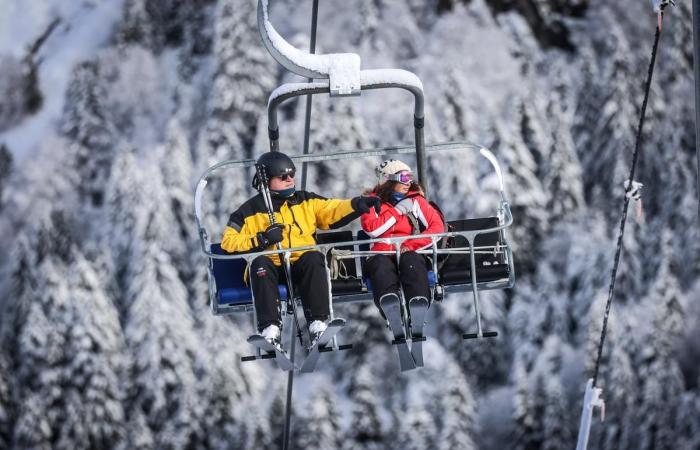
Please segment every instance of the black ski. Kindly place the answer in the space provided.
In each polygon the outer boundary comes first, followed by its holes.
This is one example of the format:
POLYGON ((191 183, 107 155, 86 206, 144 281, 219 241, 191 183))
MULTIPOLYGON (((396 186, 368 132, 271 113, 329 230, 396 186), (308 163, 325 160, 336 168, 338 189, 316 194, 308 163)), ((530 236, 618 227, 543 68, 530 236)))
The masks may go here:
POLYGON ((410 351, 405 335, 405 331, 401 316, 401 305, 399 297, 395 294, 386 294, 380 298, 380 305, 389 323, 389 325, 394 337, 392 344, 397 347, 401 372, 416 369, 416 364, 410 351))
POLYGON ((422 350, 422 342, 426 340, 423 334, 423 329, 425 322, 425 318, 429 305, 428 299, 424 297, 414 297, 409 302, 409 307, 411 319, 411 337, 412 335, 411 351, 416 365, 420 367, 424 366, 422 350))
POLYGON ((297 368, 284 351, 271 343, 261 335, 256 334, 250 336, 246 341, 263 351, 267 352, 267 355, 263 355, 263 359, 270 358, 273 354, 279 368, 284 371, 289 371, 297 368))
POLYGON ((306 358, 302 364, 300 372, 305 373, 313 372, 321 353, 326 349, 326 346, 340 330, 344 327, 346 322, 345 319, 337 318, 330 321, 326 329, 309 350, 306 358))

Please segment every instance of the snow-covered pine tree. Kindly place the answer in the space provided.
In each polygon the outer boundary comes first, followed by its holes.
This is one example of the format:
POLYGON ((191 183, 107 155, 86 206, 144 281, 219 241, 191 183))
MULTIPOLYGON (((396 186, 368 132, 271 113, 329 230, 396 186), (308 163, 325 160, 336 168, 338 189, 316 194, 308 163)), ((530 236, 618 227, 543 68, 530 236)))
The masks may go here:
POLYGON ((71 156, 79 182, 76 187, 82 200, 93 207, 101 207, 104 200, 104 187, 109 177, 113 155, 113 146, 117 133, 109 119, 109 113, 104 106, 104 101, 108 96, 107 88, 101 76, 99 63, 95 61, 87 61, 77 66, 72 75, 66 95, 66 104, 63 115, 62 131, 71 142, 71 156))
POLYGON ((575 121, 572 132, 582 167, 584 192, 589 205, 596 205, 612 223, 619 219, 616 212, 621 204, 624 191, 622 184, 628 175, 634 143, 638 105, 630 100, 637 98, 630 81, 637 79, 627 38, 617 22, 602 16, 602 20, 609 21, 608 33, 590 49, 586 48, 582 49, 583 71, 589 74, 583 78, 580 100, 575 115, 575 121))
POLYGON ((346 433, 343 448, 347 450, 359 448, 367 450, 379 450, 385 447, 385 436, 380 417, 380 407, 377 392, 374 387, 376 382, 369 365, 365 363, 357 368, 352 379, 349 394, 353 403, 350 427, 346 433))
POLYGON ((201 438, 202 417, 203 411, 191 401, 200 388, 196 373, 200 349, 187 300, 187 292, 171 263, 169 256, 159 244, 157 222, 149 219, 142 235, 136 237, 131 260, 126 276, 127 282, 126 303, 127 307, 125 333, 133 358, 131 369, 131 390, 128 405, 132 408, 139 408, 144 414, 157 446, 181 448, 195 444, 197 438, 201 438), (168 430, 171 422, 181 425, 175 430, 168 430))
MULTIPOLYGON (((244 405, 258 398, 267 379, 265 374, 267 367, 260 365, 250 365, 241 362, 240 357, 248 351, 245 335, 249 329, 249 325, 243 321, 233 322, 211 315, 206 306, 201 292, 197 292, 191 303, 201 342, 199 351, 202 361, 200 372, 200 377, 207 380, 200 389, 198 403, 204 407, 206 413, 203 420, 204 438, 207 448, 222 450, 232 448, 243 449, 245 445, 245 429, 249 411, 244 405), (226 337, 227 345, 221 345, 222 336, 226 337)), ((282 421, 284 416, 284 408, 279 411, 270 413, 273 420, 279 413, 282 421)))
MULTIPOLYGON (((369 147, 369 142, 363 121, 358 112, 358 104, 349 99, 339 100, 321 98, 314 99, 310 129, 310 153, 326 153, 344 150, 357 150, 369 147)), ((323 195, 332 196, 340 195, 345 196, 357 195, 363 188, 371 186, 375 180, 374 174, 369 171, 365 161, 354 162, 339 164, 334 162, 313 164, 309 166, 307 186, 309 190, 317 191, 323 195)), ((296 117, 303 119, 305 108, 305 102, 299 102, 297 106, 299 108, 296 117)), ((287 145, 291 145, 291 141, 287 141, 287 145)), ((284 134, 280 139, 286 139, 284 134)), ((292 133, 284 133, 288 136, 292 133)))
POLYGON ((677 411, 676 402, 683 390, 683 380, 678 364, 674 356, 674 349, 680 335, 683 319, 685 299, 676 279, 669 268, 671 235, 666 231, 663 237, 662 263, 653 287, 644 303, 652 314, 651 332, 649 338, 643 348, 639 370, 639 378, 642 382, 638 400, 639 406, 637 413, 640 436, 639 449, 644 449, 675 448, 675 426, 677 411))
POLYGON ((614 304, 619 305, 627 302, 638 303, 648 288, 645 267, 646 263, 643 250, 646 245, 654 245, 649 238, 649 231, 642 219, 637 218, 635 213, 636 203, 631 201, 622 243, 622 249, 615 284, 614 304))
POLYGON ((513 439, 513 446, 514 450, 527 450, 536 448, 531 441, 535 424, 535 420, 530 400, 530 384, 528 374, 522 361, 518 357, 514 364, 514 383, 516 389, 514 399, 514 417, 515 427, 513 439))
POLYGON ((26 294, 25 300, 31 303, 19 337, 17 381, 22 401, 13 438, 14 446, 50 446, 58 449, 108 447, 123 440, 125 418, 121 403, 124 373, 123 341, 117 312, 104 293, 102 284, 89 264, 77 249, 68 232, 65 218, 59 213, 53 213, 51 221, 41 227, 34 251, 34 259, 38 264, 35 288, 26 294))
POLYGON ((435 425, 430 414, 426 409, 424 403, 407 406, 406 410, 397 414, 398 424, 394 429, 398 430, 399 436, 398 435, 399 448, 406 450, 418 450, 430 448, 431 443, 436 442, 435 425))
POLYGON ((0 211, 2 211, 4 202, 4 194, 8 179, 12 171, 13 161, 12 155, 5 144, 0 144, 0 211))
MULTIPOLYGON (((273 450, 279 448, 273 441, 268 414, 262 405, 255 405, 250 408, 247 423, 247 431, 246 435, 247 441, 245 448, 247 450, 273 450)), ((298 448, 293 446, 290 448, 298 448)))
MULTIPOLYGON (((491 148, 503 155, 501 161, 506 167, 506 176, 511 186, 516 186, 511 201, 511 208, 513 217, 519 217, 512 229, 512 244, 516 255, 515 262, 517 271, 523 275, 533 273, 540 257, 540 248, 548 229, 548 213, 546 209, 548 198, 541 183, 537 177, 536 159, 523 141, 519 130, 509 130, 506 125, 494 122, 494 133, 496 141, 491 148)), ((523 100, 515 100, 515 106, 520 113, 518 127, 523 117, 522 112, 523 100)))
POLYGON ((570 449, 574 444, 574 438, 570 432, 570 417, 569 412, 571 409, 567 403, 558 373, 553 373, 546 379, 546 401, 543 420, 544 428, 544 438, 542 450, 559 450, 570 449))
POLYGON ((335 406, 337 397, 331 386, 324 383, 315 383, 306 409, 306 413, 297 419, 294 424, 295 444, 292 448, 314 448, 334 450, 339 448, 339 442, 340 430, 338 412, 335 406))
POLYGON ((171 228, 175 231, 174 238, 183 244, 181 248, 182 253, 172 254, 173 262, 185 283, 189 284, 194 272, 192 265, 202 262, 198 254, 196 259, 191 256, 198 253, 199 247, 197 237, 194 233, 194 210, 192 192, 193 180, 192 157, 187 136, 185 131, 177 120, 171 120, 167 128, 165 145, 156 150, 156 162, 162 174, 164 199, 173 221, 171 228))
POLYGON ((15 415, 14 412, 14 402, 11 394, 12 390, 11 387, 10 368, 9 361, 5 354, 5 349, 0 350, 0 448, 10 448, 15 415))
MULTIPOLYGON (((270 407, 270 432, 272 444, 274 448, 281 448, 283 444, 286 409, 286 384, 280 384, 277 388, 270 407)), ((295 417, 296 410, 294 407, 294 403, 292 403, 292 421, 295 417)))
POLYGON ((259 39, 256 20, 256 2, 252 0, 239 1, 225 0, 217 4, 213 53, 217 64, 210 101, 210 119, 204 132, 204 140, 199 149, 201 159, 207 162, 252 156, 251 152, 259 117, 265 111, 266 101, 275 83, 272 60, 267 54, 259 39))
POLYGON ((697 392, 686 392, 682 394, 678 407, 677 420, 674 427, 676 434, 676 439, 675 444, 677 448, 689 449, 700 448, 700 399, 697 392))
POLYGON ((128 412, 128 420, 126 427, 128 431, 126 434, 126 438, 122 445, 114 446, 118 450, 148 450, 153 449, 155 445, 152 433, 147 423, 143 411, 136 408, 128 412))
MULTIPOLYGON (((198 138, 195 159, 198 166, 203 168, 228 159, 238 159, 258 156, 253 154, 254 143, 261 117, 264 113, 268 97, 275 85, 273 60, 267 54, 259 38, 256 21, 256 2, 252 0, 239 1, 223 0, 216 6, 213 51, 216 67, 207 109, 207 119, 198 138)), ((207 203, 213 206, 209 210, 212 219, 221 231, 231 212, 248 197, 249 185, 243 172, 239 170, 234 176, 215 178, 210 181, 207 203)))
MULTIPOLYGON (((440 308, 436 313, 444 325, 438 329, 440 341, 449 351, 459 365, 467 370, 467 378, 480 388, 491 386, 503 382, 507 377, 510 363, 508 358, 510 345, 508 340, 500 339, 476 339, 471 341, 466 346, 461 334, 476 330, 476 321, 472 298, 455 295, 450 295, 443 301, 446 308, 440 308), (447 302, 453 303, 448 306, 447 302)), ((482 325, 485 330, 506 330, 507 322, 505 311, 506 296, 501 292, 480 293, 481 305, 480 310, 482 325)))
POLYGON ((475 401, 465 377, 460 369, 451 365, 445 373, 444 384, 448 390, 442 394, 440 400, 439 415, 442 422, 442 427, 435 442, 439 443, 438 450, 446 450, 457 449, 470 450, 476 448, 473 439, 476 433, 476 412, 475 401))
POLYGON ((155 50, 153 24, 146 8, 146 0, 125 0, 122 6, 122 19, 120 23, 117 40, 121 44, 139 44, 148 49, 155 50))

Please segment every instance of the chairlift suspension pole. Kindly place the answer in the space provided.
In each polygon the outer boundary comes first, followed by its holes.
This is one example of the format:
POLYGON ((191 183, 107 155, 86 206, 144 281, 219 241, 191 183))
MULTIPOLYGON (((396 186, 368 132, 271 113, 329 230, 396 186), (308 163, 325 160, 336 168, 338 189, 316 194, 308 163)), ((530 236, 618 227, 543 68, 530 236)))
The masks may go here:
MULTIPOLYGON (((293 388, 294 372, 292 369, 288 375, 287 394, 285 416, 285 424, 282 447, 283 450, 288 450, 291 431, 291 411, 293 388)), ((306 101, 305 123, 303 153, 305 155, 309 153, 310 121, 311 115, 312 95, 308 94, 306 101)), ((313 0, 310 45, 310 53, 315 54, 318 8, 318 0, 313 0)), ((302 163, 301 186, 301 190, 306 189, 307 167, 307 163, 302 163)), ((290 357, 293 362, 295 350, 295 340, 293 337, 290 352, 290 357)), ((307 80, 312 83, 313 79, 310 78, 307 80)))
POLYGON ((700 0, 693 0, 692 5, 693 29, 694 55, 693 61, 694 69, 695 95, 695 123, 696 141, 697 169, 697 184, 698 206, 698 219, 700 223, 700 41, 700 0))
MULTIPOLYGON (((310 133, 310 124, 312 100, 312 95, 308 94, 306 99, 305 128, 303 150, 303 154, 308 154, 310 141, 309 139, 310 133)), ((310 53, 315 55, 316 47, 317 16, 318 14, 318 0, 313 0, 310 45, 310 53)), ((302 163, 301 184, 301 188, 306 190, 307 163, 302 163)), ((312 82, 313 78, 307 78, 308 82, 312 82)))

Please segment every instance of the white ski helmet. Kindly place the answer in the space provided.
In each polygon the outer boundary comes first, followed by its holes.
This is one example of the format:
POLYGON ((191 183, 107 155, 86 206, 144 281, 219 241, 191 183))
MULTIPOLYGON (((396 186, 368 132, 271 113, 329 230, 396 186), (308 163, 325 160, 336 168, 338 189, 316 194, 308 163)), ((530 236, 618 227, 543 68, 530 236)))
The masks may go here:
POLYGON ((375 169, 375 173, 379 179, 380 183, 386 181, 390 179, 392 175, 405 171, 412 172, 410 167, 402 161, 393 159, 389 159, 384 161, 378 165, 375 169))

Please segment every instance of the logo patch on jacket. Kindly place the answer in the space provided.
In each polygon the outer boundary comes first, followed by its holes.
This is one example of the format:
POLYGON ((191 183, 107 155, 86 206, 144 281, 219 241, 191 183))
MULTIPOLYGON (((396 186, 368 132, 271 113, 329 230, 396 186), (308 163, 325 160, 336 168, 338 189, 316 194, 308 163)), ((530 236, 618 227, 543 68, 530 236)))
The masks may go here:
POLYGON ((265 268, 261 267, 257 269, 256 274, 259 277, 265 277, 267 273, 265 268))

